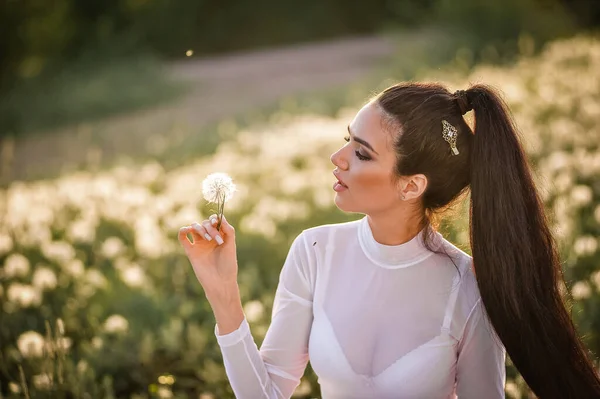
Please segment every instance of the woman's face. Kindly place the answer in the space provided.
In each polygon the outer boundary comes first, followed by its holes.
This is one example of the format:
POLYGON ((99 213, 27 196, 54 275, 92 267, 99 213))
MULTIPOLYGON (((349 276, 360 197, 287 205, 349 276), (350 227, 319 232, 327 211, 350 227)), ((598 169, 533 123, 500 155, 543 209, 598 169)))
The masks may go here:
POLYGON ((375 103, 370 102, 359 111, 348 127, 347 143, 331 156, 331 161, 336 167, 334 174, 338 181, 333 185, 336 192, 335 202, 339 209, 346 212, 373 214, 388 210, 401 204, 400 184, 392 182, 393 173, 396 161, 396 156, 393 149, 393 137, 385 128, 382 112, 375 103))

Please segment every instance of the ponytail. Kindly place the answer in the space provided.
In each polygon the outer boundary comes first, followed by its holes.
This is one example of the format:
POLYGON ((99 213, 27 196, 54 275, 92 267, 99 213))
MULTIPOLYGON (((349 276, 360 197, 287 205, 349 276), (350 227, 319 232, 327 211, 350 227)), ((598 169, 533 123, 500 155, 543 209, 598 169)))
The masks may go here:
POLYGON ((559 288, 563 278, 556 245, 549 229, 542 202, 538 196, 524 152, 506 106, 493 89, 483 85, 476 85, 461 93, 475 113, 475 128, 471 151, 471 173, 470 234, 473 260, 480 292, 488 317, 512 361, 534 393, 541 399, 554 398, 568 399, 600 398, 600 379, 579 337, 563 301, 559 288))

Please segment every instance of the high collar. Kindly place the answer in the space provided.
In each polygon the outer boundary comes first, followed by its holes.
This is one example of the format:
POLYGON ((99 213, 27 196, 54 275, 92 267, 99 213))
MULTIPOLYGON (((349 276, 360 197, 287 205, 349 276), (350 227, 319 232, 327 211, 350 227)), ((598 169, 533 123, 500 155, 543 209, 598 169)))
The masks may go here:
MULTIPOLYGON (((390 246, 381 244, 374 239, 369 223, 366 215, 359 223, 358 232, 358 236, 360 245, 365 254, 371 261, 379 266, 390 269, 403 268, 417 264, 433 254, 433 253, 426 248, 423 240, 425 229, 423 229, 410 240, 402 244, 390 246)), ((434 232, 431 239, 433 250, 437 249, 441 243, 442 237, 439 232, 434 232)))

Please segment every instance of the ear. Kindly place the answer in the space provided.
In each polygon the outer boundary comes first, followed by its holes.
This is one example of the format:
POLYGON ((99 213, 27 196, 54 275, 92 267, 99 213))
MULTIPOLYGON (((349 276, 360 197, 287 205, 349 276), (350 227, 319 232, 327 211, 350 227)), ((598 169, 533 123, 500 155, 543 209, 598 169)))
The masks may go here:
POLYGON ((400 188, 399 194, 402 199, 407 201, 419 198, 425 191, 427 187, 428 182, 426 176, 422 174, 417 174, 411 176, 405 177, 402 181, 400 188))

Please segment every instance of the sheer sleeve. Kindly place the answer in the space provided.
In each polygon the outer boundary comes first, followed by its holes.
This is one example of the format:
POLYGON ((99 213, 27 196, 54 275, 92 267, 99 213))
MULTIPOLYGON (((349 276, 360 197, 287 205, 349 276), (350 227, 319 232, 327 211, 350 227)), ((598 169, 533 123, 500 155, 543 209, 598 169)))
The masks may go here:
POLYGON ((459 399, 482 398, 491 399, 504 398, 505 370, 505 351, 492 328, 491 323, 486 319, 482 302, 479 299, 469 315, 459 347, 457 367, 457 385, 456 392, 459 399))
POLYGON ((259 352, 251 333, 246 318, 237 330, 225 335, 220 335, 216 326, 215 333, 222 352, 226 372, 237 399, 252 398, 290 398, 299 383, 308 362, 308 341, 313 319, 312 302, 315 264, 310 264, 304 237, 301 233, 293 242, 281 272, 275 296, 271 323, 259 352))

